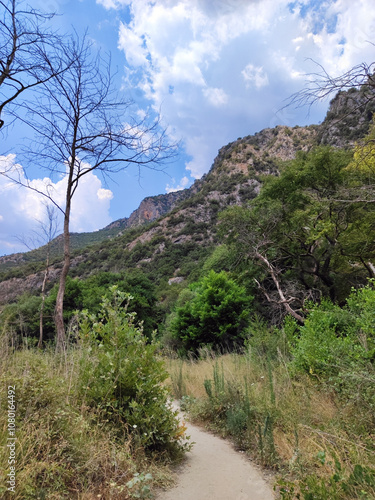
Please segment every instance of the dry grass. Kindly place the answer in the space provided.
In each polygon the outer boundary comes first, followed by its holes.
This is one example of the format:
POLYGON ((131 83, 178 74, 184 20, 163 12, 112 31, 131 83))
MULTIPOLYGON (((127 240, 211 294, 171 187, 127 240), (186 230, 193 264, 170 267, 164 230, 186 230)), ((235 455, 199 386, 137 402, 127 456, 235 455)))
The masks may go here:
MULTIPOLYGON (((333 391, 319 385, 307 375, 299 375, 298 379, 291 377, 286 362, 281 358, 271 366, 260 359, 256 359, 249 355, 228 354, 216 357, 211 355, 200 361, 168 359, 171 386, 176 396, 189 396, 190 411, 193 418, 199 419, 219 431, 231 435, 235 442, 252 454, 253 458, 268 466, 276 467, 286 478, 291 477, 295 480, 311 475, 317 478, 329 478, 334 475, 337 462, 341 463, 343 476, 352 474, 356 463, 364 467, 375 468, 374 446, 370 444, 371 435, 360 432, 359 411, 352 402, 343 403, 333 391), (220 422, 215 413, 225 409, 226 415, 247 397, 252 413, 251 425, 237 431, 230 430, 224 416, 220 422), (259 450, 261 443, 256 432, 257 426, 264 426, 264 420, 267 415, 272 416, 273 430, 273 441, 277 459, 268 459, 259 450), (225 381, 225 395, 209 398, 204 386, 205 380, 213 380, 214 369, 222 375, 225 381)), ((368 495, 360 498, 375 498, 375 489, 368 495)), ((341 498, 358 498, 344 496, 341 498)))
POLYGON ((126 433, 119 439, 119 433, 103 420, 99 412, 85 406, 76 391, 81 353, 79 349, 70 351, 66 356, 58 356, 54 352, 20 351, 15 353, 3 351, 0 363, 1 399, 0 428, 0 462, 6 475, 9 454, 6 444, 9 436, 7 426, 7 386, 16 385, 16 438, 16 494, 7 492, 4 473, 0 480, 0 497, 18 500, 32 498, 92 500, 104 499, 123 500, 133 498, 127 484, 136 473, 152 473, 152 478, 149 482, 151 487, 165 486, 171 482, 172 474, 168 465, 146 456, 141 446, 137 448, 126 433))

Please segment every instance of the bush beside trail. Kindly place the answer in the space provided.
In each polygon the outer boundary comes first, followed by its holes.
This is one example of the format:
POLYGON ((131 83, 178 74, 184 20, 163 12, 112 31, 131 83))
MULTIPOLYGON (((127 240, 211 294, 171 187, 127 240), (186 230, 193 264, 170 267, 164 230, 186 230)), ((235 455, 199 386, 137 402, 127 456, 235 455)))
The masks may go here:
MULTIPOLYGON (((152 488, 169 483, 171 475, 168 466, 171 460, 177 460, 189 446, 185 438, 185 428, 180 425, 175 412, 168 404, 169 393, 164 384, 167 373, 163 362, 158 355, 158 345, 154 342, 147 342, 133 314, 126 311, 128 296, 114 288, 110 298, 104 299, 100 312, 96 315, 82 314, 75 341, 64 354, 57 354, 50 350, 20 349, 14 352, 5 331, 1 337, 0 381, 3 392, 9 386, 15 386, 16 424, 16 482, 15 493, 9 491, 5 473, 0 481, 0 493, 3 498, 27 499, 40 498, 56 499, 109 498, 115 499, 146 498, 152 488)), ((2 410, 0 416, 0 462, 8 465, 7 399, 4 393, 2 397, 2 410)))

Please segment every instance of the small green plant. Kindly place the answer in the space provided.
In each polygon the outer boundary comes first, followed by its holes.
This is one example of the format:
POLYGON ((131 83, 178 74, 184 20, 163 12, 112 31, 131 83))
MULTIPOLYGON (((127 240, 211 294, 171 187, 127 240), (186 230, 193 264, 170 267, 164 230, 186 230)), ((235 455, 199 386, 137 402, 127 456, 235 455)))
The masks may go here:
POLYGON ((180 361, 177 377, 172 379, 173 391, 174 394, 177 399, 180 399, 184 397, 186 393, 185 383, 183 373, 183 363, 180 361))
POLYGON ((131 498, 138 499, 149 499, 153 498, 153 497, 149 483, 153 478, 151 473, 143 474, 135 473, 132 480, 129 481, 126 485, 129 489, 131 498))
POLYGON ((111 288, 112 298, 103 298, 101 311, 96 315, 91 315, 87 312, 81 313, 80 330, 81 341, 87 348, 88 355, 81 360, 81 382, 80 391, 86 404, 100 410, 107 420, 116 424, 120 434, 126 430, 136 442, 151 450, 178 452, 184 450, 184 432, 178 421, 177 412, 173 411, 168 403, 169 391, 163 383, 168 376, 164 361, 157 355, 158 345, 155 341, 148 342, 142 332, 142 327, 136 324, 135 314, 126 311, 132 297, 120 291, 115 286, 111 288))

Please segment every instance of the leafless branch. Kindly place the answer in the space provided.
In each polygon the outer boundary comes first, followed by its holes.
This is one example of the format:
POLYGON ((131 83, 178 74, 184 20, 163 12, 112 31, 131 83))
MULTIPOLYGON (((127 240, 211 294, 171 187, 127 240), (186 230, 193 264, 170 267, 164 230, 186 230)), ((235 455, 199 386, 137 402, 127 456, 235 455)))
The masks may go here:
POLYGON ((329 74, 322 65, 315 61, 310 59, 318 68, 317 72, 307 74, 306 84, 304 89, 293 94, 289 99, 285 107, 290 106, 299 107, 308 106, 310 107, 317 102, 325 99, 334 93, 352 88, 364 86, 373 89, 375 88, 375 78, 374 74, 375 68, 375 62, 370 64, 362 63, 355 66, 340 76, 334 77, 329 74))
POLYGON ((67 275, 70 267, 70 234, 69 229, 72 200, 82 178, 94 170, 110 176, 134 164, 139 169, 145 167, 163 171, 167 162, 176 156, 176 146, 170 144, 165 130, 161 128, 160 117, 135 120, 132 102, 116 92, 112 85, 113 80, 110 65, 110 57, 94 52, 86 37, 80 38, 74 35, 64 42, 57 68, 63 67, 65 71, 56 71, 54 59, 50 60, 52 78, 39 84, 34 90, 35 99, 19 101, 20 117, 35 133, 35 139, 27 148, 24 154, 33 164, 45 169, 51 174, 60 173, 64 175, 67 183, 65 201, 63 209, 64 217, 64 263, 60 276, 60 283, 56 304, 55 319, 57 330, 57 346, 64 349, 65 341, 65 331, 63 319, 63 300, 67 275))
MULTIPOLYGON (((26 91, 33 89, 39 85, 47 82, 64 71, 66 68, 61 57, 61 50, 64 45, 60 36, 49 28, 48 23, 54 15, 53 13, 44 13, 27 6, 20 0, 0 0, 0 115, 0 130, 4 125, 3 112, 26 91)), ((16 109, 12 108, 13 114, 16 109)))

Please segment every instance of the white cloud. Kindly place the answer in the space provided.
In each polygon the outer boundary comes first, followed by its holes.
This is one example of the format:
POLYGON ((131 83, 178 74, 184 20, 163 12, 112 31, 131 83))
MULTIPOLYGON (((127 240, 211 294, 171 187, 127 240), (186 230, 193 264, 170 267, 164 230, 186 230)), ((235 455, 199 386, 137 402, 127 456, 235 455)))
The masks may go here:
POLYGON ((121 23, 119 30, 119 39, 118 43, 119 47, 123 49, 125 53, 128 63, 133 66, 141 66, 147 64, 147 53, 144 47, 144 40, 131 30, 125 24, 121 23))
MULTIPOLYGON (((171 185, 167 184, 165 189, 167 193, 169 193, 179 191, 184 189, 187 188, 190 182, 187 176, 184 176, 180 181, 178 185, 176 186, 171 185)), ((175 184, 175 179, 173 179, 173 184, 175 184)))
MULTIPOLYGON (((161 0, 97 0, 107 8, 129 7, 130 21, 120 27, 119 46, 124 52, 130 65, 127 77, 131 85, 140 89, 156 111, 162 110, 163 118, 171 127, 175 137, 182 138, 186 152, 192 158, 185 166, 193 177, 201 177, 209 168, 219 148, 236 137, 250 134, 277 123, 281 115, 276 110, 282 108, 289 96, 303 87, 309 73, 317 72, 319 68, 311 61, 316 61, 334 76, 344 72, 361 61, 373 61, 373 46, 370 42, 375 42, 375 11, 372 0, 353 2, 349 0, 334 0, 320 3, 315 0, 277 1, 271 0, 161 0)), ((289 125, 306 123, 307 109, 289 112, 283 123, 289 125)), ((316 108, 315 115, 318 121, 322 119, 328 102, 316 108)), ((308 120, 313 120, 313 111, 308 120)))
POLYGON ((109 200, 113 199, 113 194, 111 190, 102 188, 99 188, 97 191, 97 196, 99 200, 109 200))
POLYGON ((131 4, 131 0, 96 0, 96 3, 103 6, 104 8, 109 9, 117 9, 123 6, 131 4))
MULTIPOLYGON (((25 248, 21 249, 16 237, 28 234, 37 227, 36 221, 47 222, 45 205, 47 198, 35 190, 50 194, 52 198, 60 207, 64 208, 64 203, 67 180, 66 176, 54 183, 48 178, 30 180, 29 184, 31 189, 15 184, 0 174, 0 244, 14 251, 25 250, 25 248)), ((92 231, 100 229, 112 221, 109 215, 110 201, 114 196, 109 189, 104 189, 100 179, 91 172, 82 177, 76 192, 73 196, 70 228, 72 232, 92 231)), ((22 183, 27 183, 22 167, 15 162, 15 155, 9 155, 5 157, 0 155, 0 171, 6 171, 22 183)), ((59 212, 60 230, 62 227, 62 214, 59 212)))
POLYGON ((268 76, 265 72, 263 67, 257 67, 250 63, 245 68, 241 73, 244 79, 247 88, 254 87, 257 89, 259 89, 269 84, 268 76))
POLYGON ((228 102, 228 96, 223 89, 217 88, 207 88, 203 90, 204 97, 205 96, 210 104, 216 107, 218 107, 224 105, 228 102))

